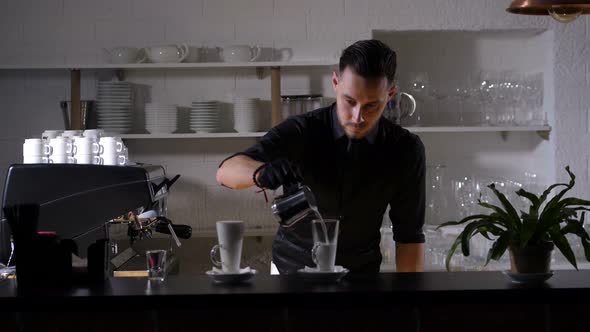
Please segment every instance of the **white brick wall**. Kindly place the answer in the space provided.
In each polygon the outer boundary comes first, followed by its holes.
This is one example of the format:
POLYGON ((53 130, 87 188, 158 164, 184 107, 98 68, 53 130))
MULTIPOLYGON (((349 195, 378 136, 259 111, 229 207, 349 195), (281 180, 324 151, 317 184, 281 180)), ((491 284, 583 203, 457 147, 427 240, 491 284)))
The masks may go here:
POLYGON ((210 17, 232 17, 234 18, 248 16, 273 16, 274 0, 249 0, 245 1, 225 0, 204 0, 204 15, 210 17))
MULTIPOLYGON (((516 16, 505 12, 506 3, 495 0, 454 0, 442 1, 420 0, 175 0, 2 0, 0 6, 0 64, 29 63, 93 63, 105 61, 101 48, 122 45, 146 46, 162 43, 188 43, 194 46, 216 47, 231 44, 260 44, 267 48, 293 47, 295 59, 315 59, 332 57, 356 39, 371 38, 373 30, 461 30, 541 28, 553 31, 553 52, 554 90, 546 91, 551 109, 549 117, 553 129, 550 142, 542 142, 533 134, 511 134, 507 142, 500 140, 498 134, 423 135, 429 152, 429 163, 445 162, 449 165, 457 165, 453 172, 485 171, 517 175, 526 170, 544 169, 541 175, 549 181, 567 178, 562 168, 569 163, 579 176, 578 193, 590 197, 590 152, 586 147, 590 137, 589 97, 590 57, 590 20, 587 16, 567 25, 554 23, 550 18, 516 16)), ((175 140, 166 142, 151 140, 130 142, 132 154, 143 161, 165 164, 170 172, 184 174, 171 199, 171 215, 205 229, 217 218, 243 218, 254 224, 270 223, 268 205, 251 192, 232 192, 217 186, 213 180, 215 166, 223 157, 252 143, 253 139, 225 140, 175 140)), ((10 162, 19 161, 21 140, 51 127, 59 128, 62 123, 58 102, 69 97, 68 72, 56 71, 0 71, 0 167, 4 169, 10 162)), ((248 93, 269 100, 268 77, 258 81, 253 70, 223 70, 155 71, 128 71, 129 80, 152 85, 152 100, 184 104, 197 97, 223 100, 228 92, 248 93)), ((320 92, 332 96, 329 69, 315 68, 305 72, 291 69, 284 71, 283 93, 320 92)), ((94 98, 98 72, 84 72, 82 98, 94 98)))

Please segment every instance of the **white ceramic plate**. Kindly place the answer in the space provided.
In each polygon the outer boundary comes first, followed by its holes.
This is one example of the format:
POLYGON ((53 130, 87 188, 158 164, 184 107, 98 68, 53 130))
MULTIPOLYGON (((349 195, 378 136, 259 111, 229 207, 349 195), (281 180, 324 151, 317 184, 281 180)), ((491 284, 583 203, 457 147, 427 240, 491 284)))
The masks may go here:
POLYGON ((239 270, 241 271, 237 273, 225 273, 216 268, 208 271, 206 273, 213 282, 220 283, 226 283, 231 284, 248 282, 257 274, 257 270, 247 267, 239 270))
POLYGON ((100 116, 126 116, 131 117, 133 114, 131 112, 123 111, 115 111, 109 110, 111 111, 105 111, 97 112, 97 115, 100 116))
POLYGON ((131 102, 131 99, 133 99, 129 96, 109 96, 111 95, 104 96, 98 95, 97 98, 98 102, 106 101, 111 102, 131 102))
POLYGON ((331 283, 340 281, 349 271, 349 270, 341 266, 335 266, 333 272, 323 272, 319 271, 315 268, 308 267, 306 266, 305 268, 298 270, 298 274, 307 282, 323 283, 331 283))

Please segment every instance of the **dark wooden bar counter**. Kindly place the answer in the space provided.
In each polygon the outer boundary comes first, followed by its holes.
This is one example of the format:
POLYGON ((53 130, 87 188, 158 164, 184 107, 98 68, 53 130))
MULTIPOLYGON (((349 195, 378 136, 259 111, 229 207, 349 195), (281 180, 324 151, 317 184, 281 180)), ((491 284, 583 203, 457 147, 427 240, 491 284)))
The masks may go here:
POLYGON ((245 330, 250 331, 341 331, 345 330, 364 331, 571 331, 590 331, 590 271, 556 271, 553 277, 542 285, 522 285, 513 283, 500 272, 467 272, 383 273, 373 277, 350 277, 337 284, 322 285, 306 283, 297 276, 278 276, 258 275, 251 283, 240 285, 214 285, 205 275, 192 277, 169 276, 164 283, 154 284, 143 278, 114 278, 95 288, 79 287, 66 290, 47 290, 22 293, 17 289, 15 280, 0 281, 0 319, 3 331, 24 329, 71 330, 100 330, 197 331, 245 330))

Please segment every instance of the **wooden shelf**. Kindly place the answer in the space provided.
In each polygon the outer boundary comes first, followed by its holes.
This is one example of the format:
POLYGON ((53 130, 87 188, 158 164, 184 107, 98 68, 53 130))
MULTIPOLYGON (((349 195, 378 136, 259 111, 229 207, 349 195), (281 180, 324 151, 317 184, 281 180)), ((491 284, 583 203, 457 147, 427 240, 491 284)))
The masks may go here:
MULTIPOLYGON (((533 126, 511 127, 494 127, 490 126, 488 127, 407 127, 408 130, 415 133, 461 133, 494 132, 504 133, 511 132, 527 132, 548 133, 552 130, 550 126, 533 126)), ((267 132, 252 132, 250 133, 183 133, 161 134, 124 134, 118 135, 124 139, 177 139, 200 138, 242 138, 261 137, 267 132)))
POLYGON ((151 63, 129 64, 39 64, 5 65, 0 65, 0 70, 7 70, 11 69, 16 70, 39 69, 116 69, 179 69, 202 68, 242 68, 273 67, 294 67, 329 66, 338 65, 336 60, 327 61, 323 60, 321 61, 283 61, 253 62, 237 62, 233 63, 227 62, 189 63, 151 63))
POLYGON ((251 132, 247 133, 183 133, 161 134, 121 134, 116 135, 124 139, 175 139, 198 138, 241 138, 262 137, 267 132, 251 132))

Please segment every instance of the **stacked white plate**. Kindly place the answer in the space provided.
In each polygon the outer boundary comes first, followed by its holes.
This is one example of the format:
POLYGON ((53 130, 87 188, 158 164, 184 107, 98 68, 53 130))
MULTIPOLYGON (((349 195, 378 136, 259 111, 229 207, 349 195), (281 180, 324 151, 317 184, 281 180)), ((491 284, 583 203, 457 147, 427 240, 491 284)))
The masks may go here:
POLYGON ((192 107, 190 113, 190 128, 198 133, 202 131, 202 133, 219 131, 220 127, 218 101, 206 101, 204 102, 193 102, 192 107))
POLYGON ((146 103, 145 108, 146 129, 151 133, 166 134, 173 133, 177 128, 177 106, 168 104, 156 103, 146 103))
POLYGON ((126 133, 132 128, 132 86, 130 82, 108 81, 103 82, 98 82, 97 109, 97 124, 98 128, 103 129, 107 132, 116 133, 126 133))
POLYGON ((239 132, 255 132, 259 131, 261 126, 261 122, 259 108, 259 98, 235 97, 234 100, 234 129, 239 132))

